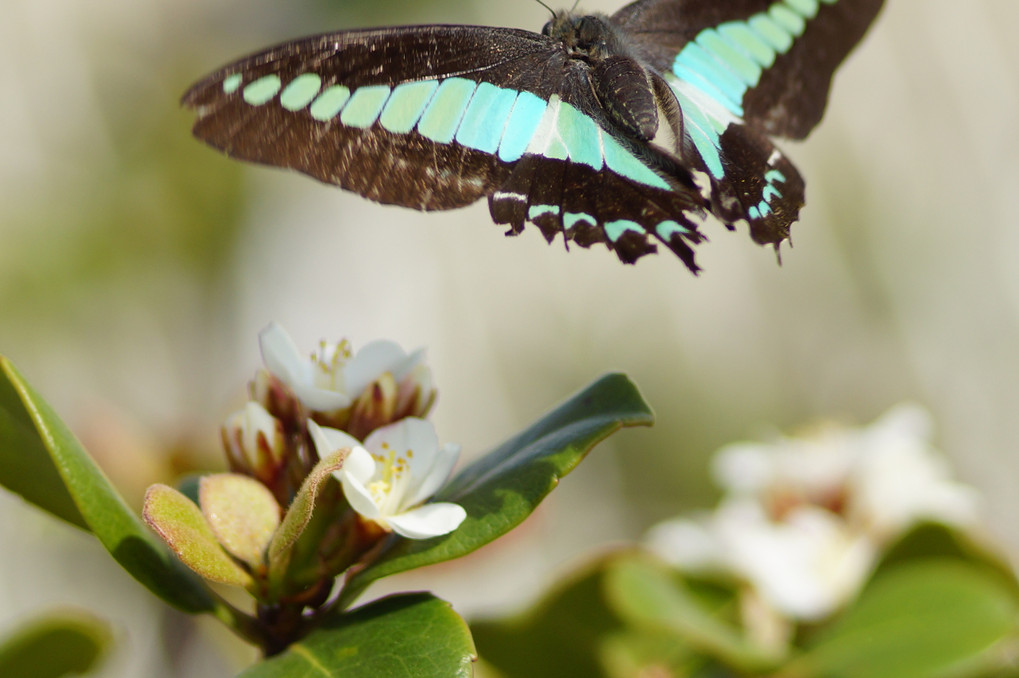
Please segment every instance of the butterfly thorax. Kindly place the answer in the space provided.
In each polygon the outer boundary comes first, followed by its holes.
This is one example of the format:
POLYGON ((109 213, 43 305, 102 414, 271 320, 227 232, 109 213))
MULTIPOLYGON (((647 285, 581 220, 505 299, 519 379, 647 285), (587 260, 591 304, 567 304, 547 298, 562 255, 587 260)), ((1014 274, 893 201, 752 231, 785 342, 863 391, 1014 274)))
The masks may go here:
POLYGON ((588 68, 590 81, 603 108, 613 122, 627 133, 645 141, 654 138, 658 128, 658 106, 648 71, 638 60, 629 54, 624 38, 606 16, 597 14, 579 16, 559 11, 542 29, 542 34, 560 42, 571 60, 583 62, 588 68))

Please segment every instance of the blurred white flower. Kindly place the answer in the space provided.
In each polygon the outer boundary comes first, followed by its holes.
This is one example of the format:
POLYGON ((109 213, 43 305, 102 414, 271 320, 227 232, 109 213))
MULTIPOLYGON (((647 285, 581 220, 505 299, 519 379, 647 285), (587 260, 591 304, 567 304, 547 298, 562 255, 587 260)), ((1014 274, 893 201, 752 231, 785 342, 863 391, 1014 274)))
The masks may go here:
MULTIPOLYGON (((412 539, 424 539, 446 534, 456 529, 467 516, 462 506, 448 502, 425 503, 447 480, 459 456, 459 446, 454 444, 439 445, 434 429, 429 422, 416 418, 407 418, 374 431, 362 444, 356 445, 344 461, 342 469, 333 474, 342 484, 345 496, 353 509, 365 519, 374 522, 384 529, 412 539)), ((329 431, 309 422, 309 429, 322 456, 336 447, 337 438, 325 439, 329 431)))
POLYGON ((839 517, 823 509, 805 506, 789 512, 783 521, 773 521, 758 503, 744 499, 726 501, 713 513, 696 520, 676 519, 658 524, 649 531, 647 541, 650 548, 668 562, 687 571, 702 573, 720 572, 732 574, 749 583, 770 607, 792 618, 809 620, 824 617, 852 597, 869 574, 875 555, 875 545, 866 535, 854 534, 839 517))
POLYGON ((269 372, 289 387, 305 407, 315 412, 331 412, 349 407, 367 387, 387 372, 398 383, 421 363, 424 353, 423 348, 409 355, 396 343, 386 340, 378 340, 365 345, 353 356, 348 342, 344 339, 338 343, 321 342, 317 353, 305 358, 280 324, 272 323, 259 334, 262 357, 269 372))
POLYGON ((928 520, 965 527, 977 524, 978 498, 973 489, 951 480, 947 465, 930 444, 930 416, 917 406, 903 405, 893 409, 867 428, 855 429, 829 427, 805 438, 783 438, 771 444, 740 443, 723 448, 715 459, 714 474, 727 493, 714 513, 692 519, 679 519, 658 524, 647 534, 649 547, 669 562, 689 571, 729 573, 747 582, 758 596, 780 613, 792 619, 811 620, 825 617, 854 596, 868 577, 883 547, 919 521, 928 520))

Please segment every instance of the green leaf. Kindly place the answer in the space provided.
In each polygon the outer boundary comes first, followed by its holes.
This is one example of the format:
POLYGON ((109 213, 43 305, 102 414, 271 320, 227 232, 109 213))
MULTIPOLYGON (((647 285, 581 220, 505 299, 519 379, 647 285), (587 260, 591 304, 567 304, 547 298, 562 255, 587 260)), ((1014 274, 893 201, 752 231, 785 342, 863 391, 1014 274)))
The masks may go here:
POLYGON ((220 544, 215 533, 198 506, 183 494, 168 486, 158 484, 150 487, 146 493, 143 514, 147 522, 164 540, 177 555, 184 564, 203 577, 211 581, 249 588, 253 583, 253 578, 231 558, 220 544))
POLYGON ((449 604, 426 593, 414 593, 386 597, 333 618, 279 655, 255 665, 241 673, 238 678, 268 678, 275 677, 298 678, 454 678, 471 676, 475 650, 467 625, 451 608, 449 604))
POLYGON ((1019 598, 1019 583, 1010 564, 1003 555, 992 550, 986 540, 976 541, 962 529, 938 523, 922 523, 910 529, 885 551, 875 570, 875 575, 880 576, 885 570, 897 568, 905 563, 933 559, 958 560, 977 568, 985 569, 988 575, 1008 584, 1014 596, 1019 598))
POLYGON ((634 385, 624 374, 609 374, 596 381, 532 425, 462 471, 436 495, 435 500, 459 503, 466 511, 467 517, 457 530, 447 535, 427 540, 411 540, 394 537, 376 561, 350 578, 342 594, 348 603, 373 581, 395 573, 463 556, 505 534, 522 522, 595 445, 624 426, 651 425, 654 417, 634 385))
POLYGON ((615 561, 608 569, 606 575, 606 590, 614 608, 623 619, 636 626, 656 630, 669 630, 689 645, 732 666, 748 672, 759 672, 777 664, 783 657, 759 648, 748 641, 740 630, 726 623, 712 610, 702 605, 682 579, 664 566, 645 557, 636 556, 615 561))
POLYGON ((32 404, 24 399, 25 394, 17 389, 20 380, 7 359, 0 357, 0 367, 4 378, 0 378, 0 484, 23 497, 27 501, 80 528, 88 530, 88 525, 67 488, 42 436, 43 432, 36 428, 32 415, 39 416, 38 412, 32 412, 32 404))
POLYGON ((19 629, 0 643, 0 676, 11 678, 55 678, 72 674, 82 674, 95 668, 110 643, 111 635, 107 624, 101 620, 86 614, 77 612, 60 612, 35 620, 19 629))
POLYGON ((1016 631, 1017 603, 1005 581, 987 575, 987 571, 956 560, 913 561, 887 570, 871 583, 852 607, 831 627, 812 640, 808 653, 789 666, 791 676, 824 676, 828 678, 924 678, 945 675, 951 668, 974 662, 997 643, 1016 631))
POLYGON ((604 594, 604 574, 606 563, 611 563, 615 556, 607 556, 563 580, 532 608, 516 616, 502 620, 472 621, 471 626, 481 661, 495 667, 501 676, 525 678, 560 678, 566 676, 582 676, 586 678, 605 678, 609 676, 600 660, 603 643, 611 641, 627 628, 612 609, 604 594))
POLYGON ((148 530, 139 518, 130 510, 102 472, 51 408, 24 380, 8 360, 0 355, 0 483, 20 494, 27 500, 63 519, 92 531, 120 565, 146 587, 167 602, 187 612, 213 611, 217 604, 201 580, 183 566, 148 530))

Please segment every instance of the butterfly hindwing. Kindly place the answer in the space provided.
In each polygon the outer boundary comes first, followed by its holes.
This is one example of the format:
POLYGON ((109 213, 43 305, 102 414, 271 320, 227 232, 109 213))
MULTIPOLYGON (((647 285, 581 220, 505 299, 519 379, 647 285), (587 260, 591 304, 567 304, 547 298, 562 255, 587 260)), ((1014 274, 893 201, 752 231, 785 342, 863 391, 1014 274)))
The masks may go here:
POLYGON ((771 135, 799 139, 806 137, 821 119, 835 70, 863 36, 883 4, 883 0, 639 0, 621 9, 612 20, 632 38, 653 65, 662 72, 671 72, 677 55, 692 42, 734 74, 741 75, 744 83, 751 82, 742 98, 743 119, 771 135))
POLYGON ((818 122, 825 106, 834 70, 859 40, 881 6, 881 0, 727 0, 721 3, 692 0, 639 0, 617 12, 612 21, 633 40, 636 49, 661 73, 677 97, 684 125, 684 141, 677 150, 686 162, 702 171, 708 182, 712 213, 729 226, 745 220, 755 242, 777 244, 786 239, 804 201, 804 182, 795 168, 769 138, 769 134, 802 139, 818 122))

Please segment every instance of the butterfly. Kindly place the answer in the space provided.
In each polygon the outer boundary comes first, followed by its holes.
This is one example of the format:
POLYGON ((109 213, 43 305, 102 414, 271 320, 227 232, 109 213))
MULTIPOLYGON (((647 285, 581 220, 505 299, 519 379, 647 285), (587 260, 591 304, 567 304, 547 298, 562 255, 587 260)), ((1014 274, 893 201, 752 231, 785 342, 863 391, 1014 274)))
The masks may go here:
POLYGON ((754 241, 779 248, 804 202, 804 180, 770 137, 802 139, 821 121, 834 71, 865 34, 884 0, 637 0, 612 15, 556 12, 540 33, 508 28, 436 25, 341 31, 285 42, 225 66, 193 85, 181 102, 196 113, 193 135, 232 157, 297 170, 375 201, 423 210, 457 209, 487 196, 492 219, 514 236, 533 223, 550 243, 558 235, 585 248, 602 242, 627 264, 663 245, 697 273, 693 247, 705 239, 699 228, 708 212, 730 229, 745 222, 754 241))

